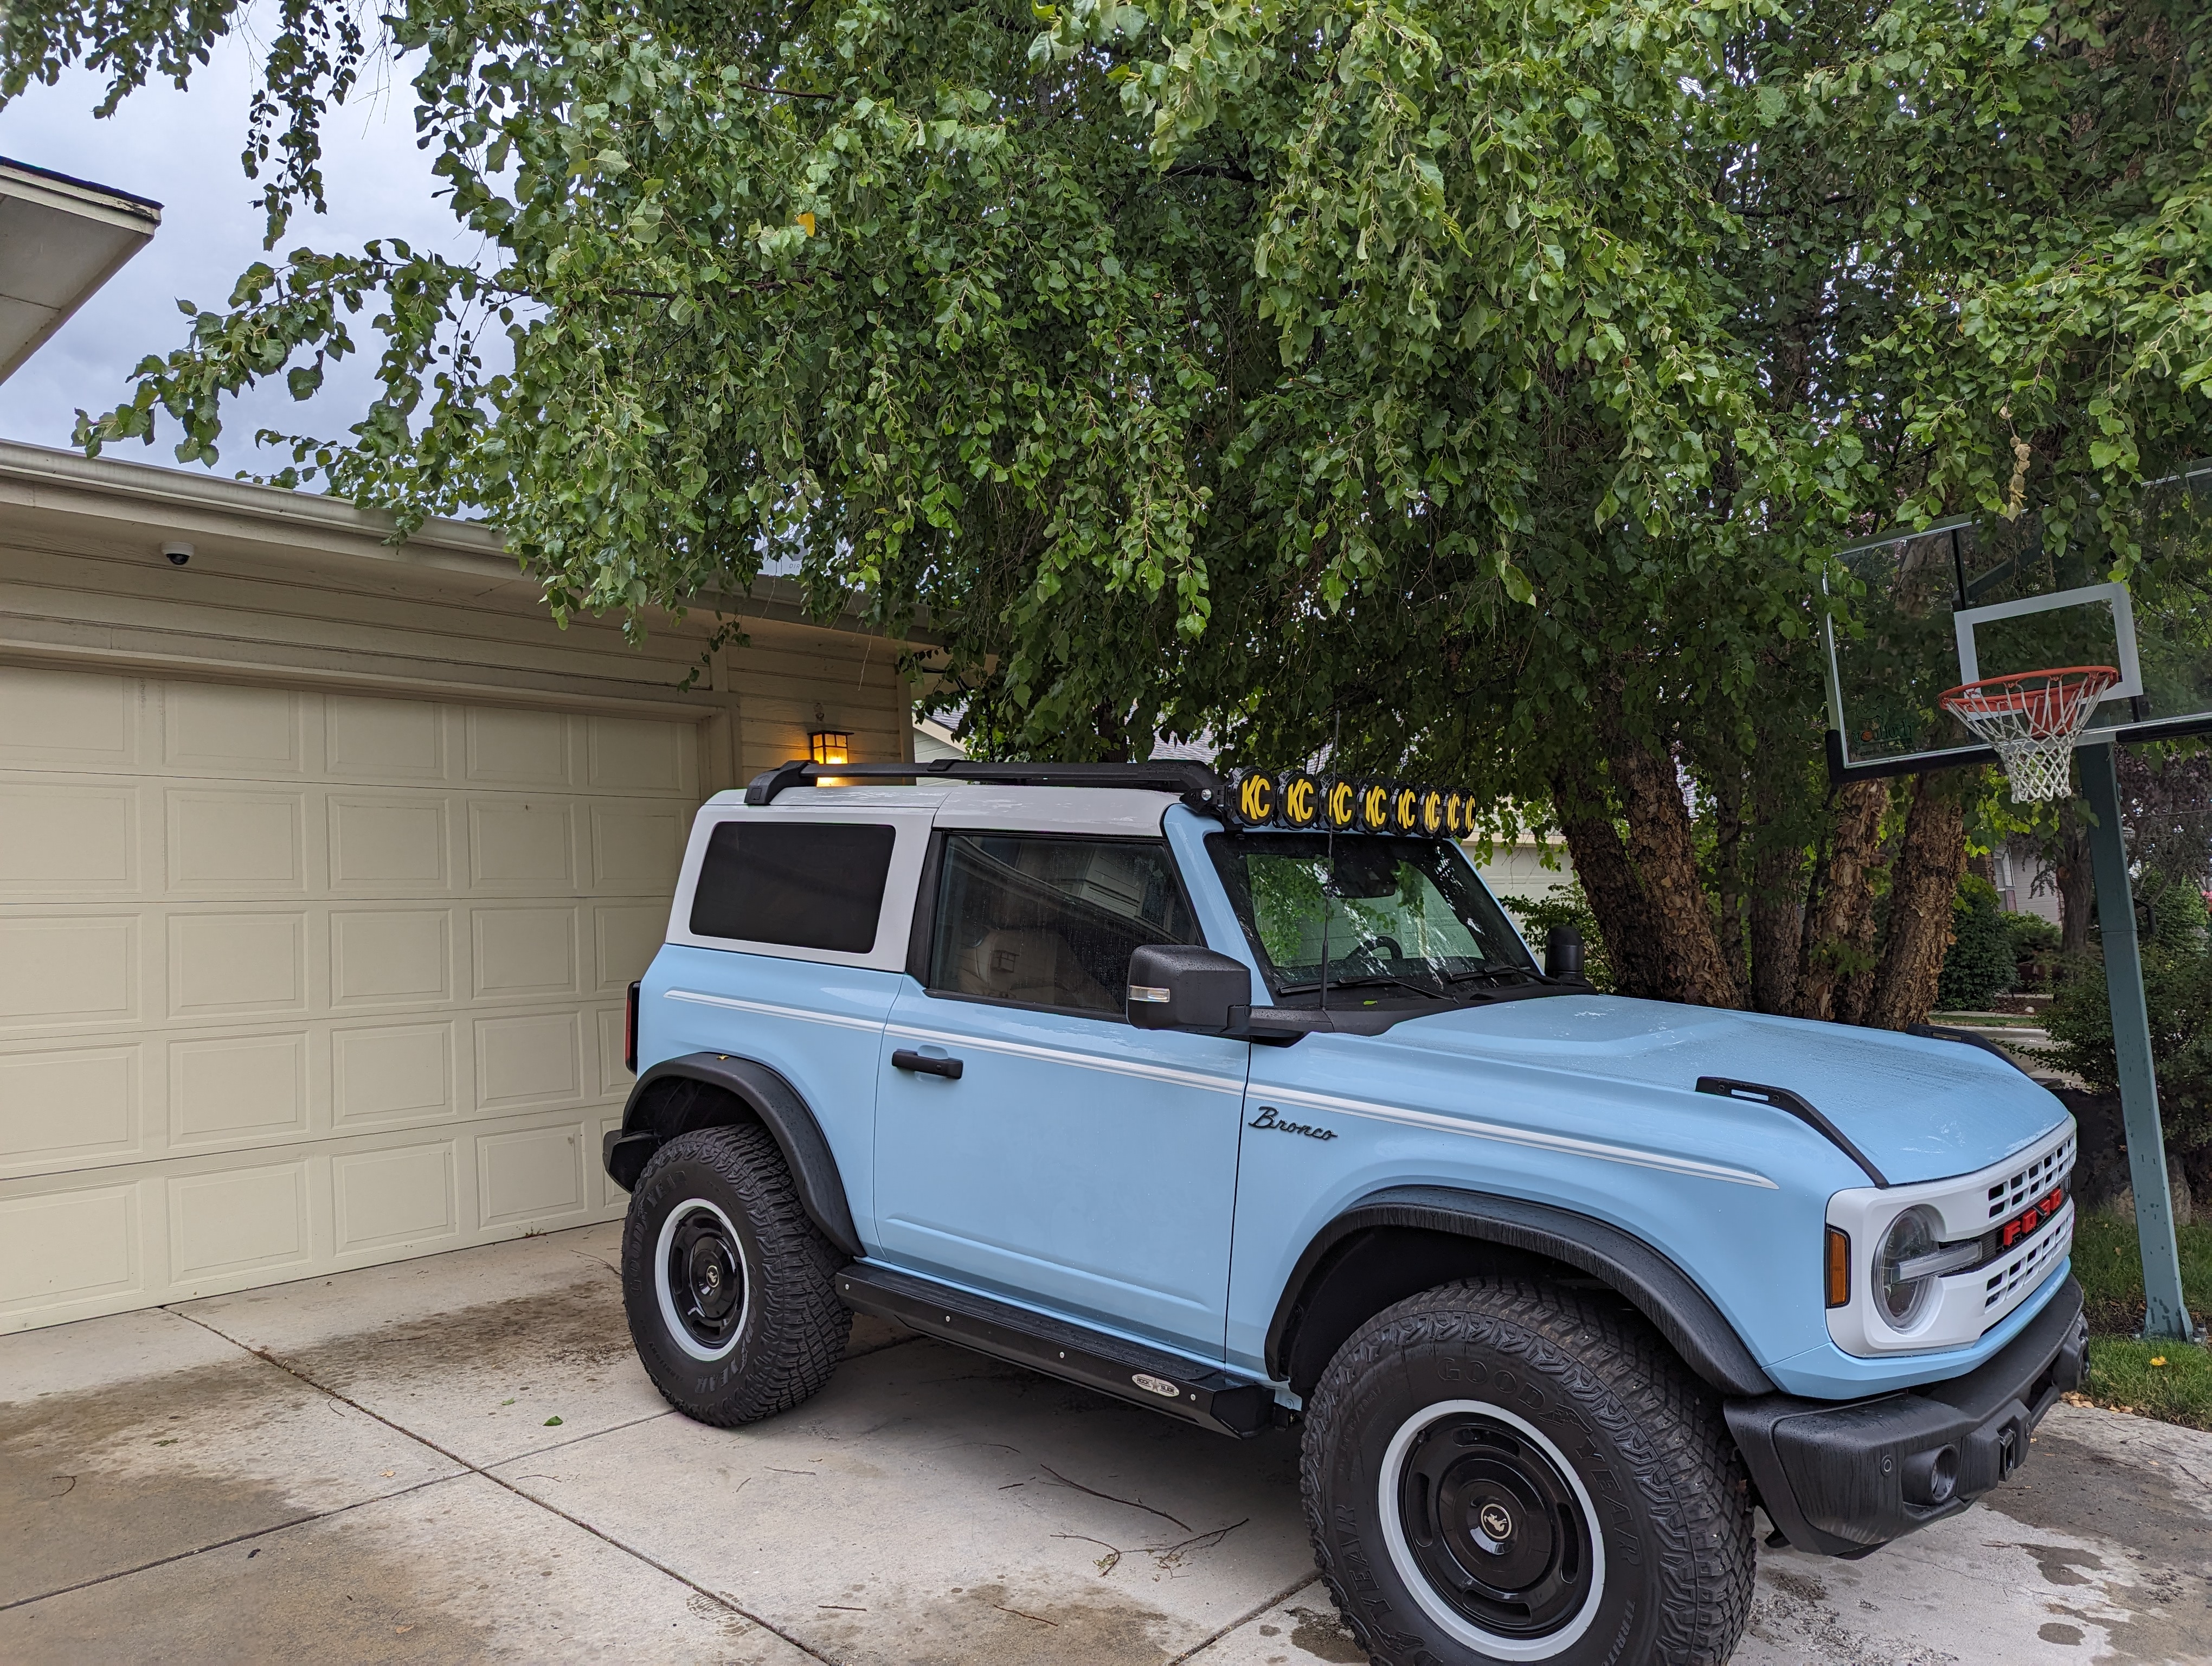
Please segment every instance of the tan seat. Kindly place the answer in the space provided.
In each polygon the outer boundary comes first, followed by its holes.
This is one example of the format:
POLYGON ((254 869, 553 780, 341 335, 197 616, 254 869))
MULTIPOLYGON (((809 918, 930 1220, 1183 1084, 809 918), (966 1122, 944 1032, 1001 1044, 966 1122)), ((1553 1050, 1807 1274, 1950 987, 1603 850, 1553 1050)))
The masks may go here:
POLYGON ((1060 933, 1041 929, 995 928, 961 956, 957 983, 962 993, 1047 1006, 1110 1011, 1118 1008, 1118 999, 1088 973, 1060 933))

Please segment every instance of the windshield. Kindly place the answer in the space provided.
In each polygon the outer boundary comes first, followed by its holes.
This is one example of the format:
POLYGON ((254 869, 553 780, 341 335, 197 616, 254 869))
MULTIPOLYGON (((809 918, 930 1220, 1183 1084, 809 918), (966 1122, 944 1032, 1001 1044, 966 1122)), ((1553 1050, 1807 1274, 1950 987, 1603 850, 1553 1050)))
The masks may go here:
POLYGON ((1317 1002, 1323 981, 1363 1003, 1489 996, 1512 988, 1532 994, 1546 987, 1524 945, 1456 845, 1443 841, 1338 834, 1331 860, 1329 836, 1318 833, 1244 833, 1211 836, 1206 846, 1277 999, 1292 1006, 1317 1002))

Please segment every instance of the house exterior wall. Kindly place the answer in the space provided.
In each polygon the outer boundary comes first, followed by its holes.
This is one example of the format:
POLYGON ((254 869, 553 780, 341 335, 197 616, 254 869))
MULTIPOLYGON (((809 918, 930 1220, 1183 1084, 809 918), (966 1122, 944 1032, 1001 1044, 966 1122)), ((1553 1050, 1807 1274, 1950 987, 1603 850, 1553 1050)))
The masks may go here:
MULTIPOLYGON (((1563 840, 1544 844, 1528 837, 1511 845, 1500 843, 1491 847, 1487 861, 1478 863, 1478 871, 1490 890, 1497 896, 1526 901, 1538 900, 1573 883, 1573 863, 1563 840)), ((1484 849, 1479 842, 1469 846, 1469 854, 1480 858, 1484 849)))
POLYGON ((859 760, 908 757, 907 702, 892 644, 808 621, 774 581, 732 604, 748 640, 716 653, 688 692, 713 621, 655 622, 641 648, 602 620, 554 626, 532 586, 483 527, 434 523, 395 546, 384 523, 326 500, 0 444, 0 1332, 244 1287, 618 1215, 624 1200, 599 1172, 598 1146, 629 1089, 620 1051, 623 994, 659 943, 690 812, 704 796, 804 751, 812 727, 847 730, 859 760), (193 545, 182 568, 160 553, 169 540, 193 545))

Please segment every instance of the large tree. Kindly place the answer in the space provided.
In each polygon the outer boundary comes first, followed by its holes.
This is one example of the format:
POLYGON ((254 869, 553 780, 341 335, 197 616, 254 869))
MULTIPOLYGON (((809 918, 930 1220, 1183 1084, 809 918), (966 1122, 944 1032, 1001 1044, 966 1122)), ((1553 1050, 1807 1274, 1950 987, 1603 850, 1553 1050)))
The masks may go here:
MULTIPOLYGON (((83 441, 179 435, 179 456, 214 463, 226 396, 274 375, 311 394, 328 362, 380 332, 380 399, 344 436, 295 436, 287 474, 413 516, 461 509, 495 516, 561 610, 707 605, 787 555, 823 604, 856 594, 895 632, 925 610, 979 742, 1032 755, 1118 756, 1165 732, 1212 732, 1238 757, 1434 768, 1564 829, 1628 988, 1686 999, 1898 1023, 1932 995, 1972 781, 1826 790, 1814 642, 1835 542, 1917 514, 2038 515, 2129 563, 2131 489, 2202 446, 2212 331, 2206 127, 2212 22, 2191 0, 1841 0, 1786 9, 1768 0, 1167 0, 1036 9, 1002 0, 708 8, 684 0, 411 0, 374 20, 340 0, 279 0, 247 154, 265 173, 272 247, 319 195, 316 125, 377 50, 412 72, 418 125, 483 257, 465 264, 385 242, 258 264, 83 441), (486 369, 484 335, 503 333, 512 368, 486 369)), ((7 0, 0 96, 81 60, 109 72, 116 98, 156 74, 183 80, 243 12, 125 0, 7 0)))
MULTIPOLYGON (((1984 778, 1825 790, 1816 632, 1825 571, 1850 629, 1859 597, 1820 556, 1838 538, 1940 512, 2039 518, 2045 540, 2088 544, 2117 573, 2136 560, 2134 484, 2206 449, 2205 130, 2211 21, 2196 9, 1833 4, 1791 9, 1701 8, 1640 45, 1614 27, 1577 43, 1600 85, 1563 88, 1540 155, 1571 158, 1590 117, 1610 142, 1637 131, 1606 99, 1664 112, 1655 167, 1557 210, 1556 249, 1594 222, 1617 260, 1673 277, 1672 311, 1571 289, 1565 330, 1525 271, 1482 263, 1439 306, 1423 249, 1419 291, 1360 250, 1341 252, 1316 307, 1360 284, 1360 305, 1420 344, 1388 391, 1421 444, 1382 445, 1319 477, 1297 460, 1358 443, 1360 426, 1324 407, 1302 431, 1272 430, 1279 479, 1342 526, 1346 478, 1396 546, 1356 599, 1339 605, 1292 535, 1240 592, 1253 623, 1235 653, 1273 659, 1249 752, 1282 755, 1345 724, 1381 760, 1408 753, 1547 804, 1567 837, 1626 988, 1897 1025, 1917 1020, 1934 998, 1970 818, 1990 820, 1984 778), (1489 436, 1539 487, 1516 531, 1541 616, 1489 610, 1481 562, 1452 559, 1451 526, 1482 520, 1443 447, 1459 400, 1515 407, 1514 384, 1484 380, 1497 356, 1421 331, 1429 307, 1448 319, 1498 316, 1535 354, 1534 399, 1549 423, 1534 445, 1489 436), (1703 420, 1686 423, 1664 481, 1622 493, 1604 470, 1638 449, 1584 402, 1610 367, 1588 362, 1576 301, 1644 340, 1662 329, 1698 341, 1703 420), (1431 468, 1425 496, 1387 490, 1409 458, 1431 468)), ((1505 117, 1488 109, 1452 125, 1462 97, 1402 70, 1392 121, 1437 138, 1444 204, 1474 204, 1487 179, 1451 173, 1505 117)), ((1335 342, 1366 386, 1394 362, 1345 329, 1335 342)), ((1315 117, 1303 130, 1340 159, 1360 152, 1315 117)), ((1511 112, 1525 131, 1540 115, 1517 94, 1511 112)), ((1455 43, 1443 60, 1496 62, 1455 43)))

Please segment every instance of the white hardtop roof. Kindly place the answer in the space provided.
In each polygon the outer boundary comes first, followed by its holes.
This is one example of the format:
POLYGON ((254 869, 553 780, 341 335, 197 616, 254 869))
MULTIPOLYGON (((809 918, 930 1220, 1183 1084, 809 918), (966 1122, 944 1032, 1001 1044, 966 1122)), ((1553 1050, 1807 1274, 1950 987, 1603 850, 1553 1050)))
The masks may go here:
POLYGON ((936 826, 991 830, 1090 833, 1108 836, 1157 836, 1166 810, 1180 801, 1176 794, 1166 791, 1112 787, 1027 786, 934 781, 909 787, 793 787, 779 793, 771 806, 747 806, 743 788, 719 793, 708 801, 707 809, 759 818, 871 811, 929 811, 936 826))

